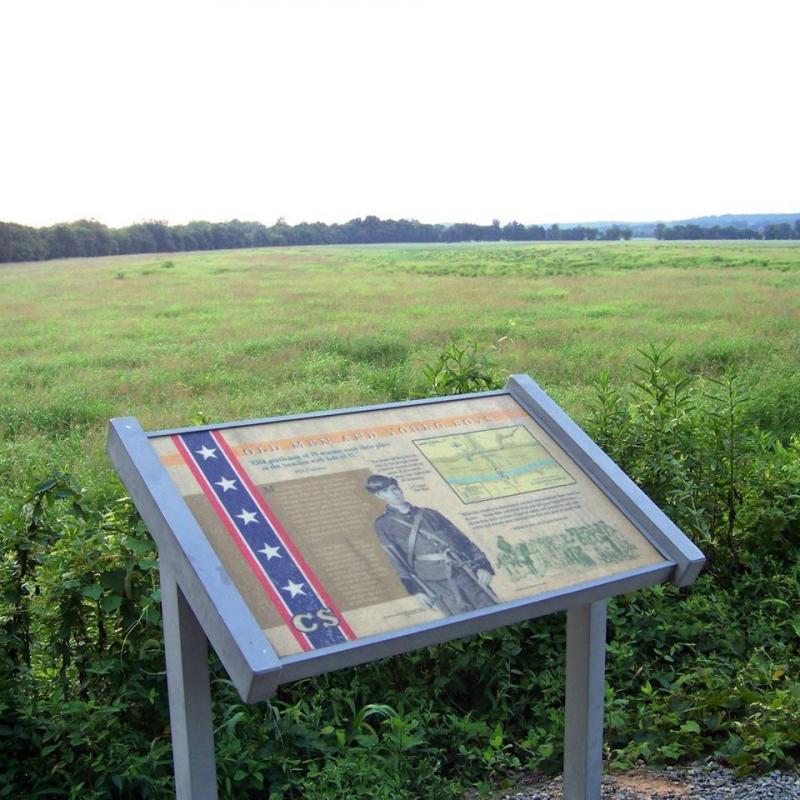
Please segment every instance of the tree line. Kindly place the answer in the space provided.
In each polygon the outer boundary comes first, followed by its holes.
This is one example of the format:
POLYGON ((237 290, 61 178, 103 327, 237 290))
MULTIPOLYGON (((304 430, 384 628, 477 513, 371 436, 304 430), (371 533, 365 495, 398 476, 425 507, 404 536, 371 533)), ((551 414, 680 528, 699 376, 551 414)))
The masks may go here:
POLYGON ((162 221, 147 221, 120 228, 110 228, 95 220, 83 220, 38 228, 0 221, 0 262, 33 261, 60 258, 298 245, 393 243, 447 243, 473 241, 583 241, 631 239, 632 229, 613 225, 602 230, 583 226, 568 227, 533 225, 527 226, 515 221, 502 226, 497 219, 489 225, 459 223, 450 225, 421 223, 415 220, 382 220, 374 215, 340 224, 312 223, 287 224, 281 217, 273 226, 236 220, 217 223, 195 221, 181 225, 169 225, 162 221))
POLYGON ((724 226, 717 225, 706 227, 695 224, 680 224, 669 226, 662 223, 657 224, 654 229, 654 237, 659 240, 713 240, 728 239, 781 240, 800 239, 800 218, 792 224, 787 222, 766 224, 762 230, 737 227, 732 225, 724 226))
MULTIPOLYGON (((443 243, 493 241, 606 241, 630 240, 633 229, 615 224, 604 227, 588 226, 526 225, 513 221, 503 225, 496 219, 489 225, 462 223, 448 225, 422 223, 416 220, 394 220, 368 216, 354 219, 342 224, 306 223, 290 225, 282 218, 270 227, 258 222, 231 221, 216 223, 196 221, 181 225, 169 225, 162 221, 151 220, 119 228, 110 228, 95 220, 83 220, 38 228, 0 221, 0 262, 33 261, 60 258, 298 245, 393 243, 443 243)), ((793 223, 785 222, 768 224, 758 230, 730 225, 706 227, 695 224, 655 225, 654 236, 658 240, 727 239, 800 239, 800 218, 793 223)))

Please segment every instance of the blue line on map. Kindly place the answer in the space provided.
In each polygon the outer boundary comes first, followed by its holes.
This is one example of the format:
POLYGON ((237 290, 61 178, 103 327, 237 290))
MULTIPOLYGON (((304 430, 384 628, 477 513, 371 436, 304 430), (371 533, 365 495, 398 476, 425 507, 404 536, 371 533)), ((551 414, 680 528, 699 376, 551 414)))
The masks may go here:
POLYGON ((448 482, 452 484, 469 484, 490 481, 500 480, 504 478, 523 474, 535 471, 548 466, 555 466, 556 462, 552 458, 547 458, 524 465, 495 472, 489 474, 456 478, 448 478, 448 482))

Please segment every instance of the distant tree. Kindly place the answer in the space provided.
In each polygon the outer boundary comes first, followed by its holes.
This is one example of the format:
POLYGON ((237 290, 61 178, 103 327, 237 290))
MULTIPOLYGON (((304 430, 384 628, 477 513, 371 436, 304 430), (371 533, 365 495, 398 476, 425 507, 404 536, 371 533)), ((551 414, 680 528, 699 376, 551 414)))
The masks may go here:
POLYGON ((211 223, 204 221, 192 221, 182 227, 182 238, 187 250, 188 249, 204 250, 213 249, 214 245, 213 229, 211 223))
POLYGON ((476 241, 481 239, 481 233, 480 226, 467 223, 455 223, 447 228, 444 233, 444 241, 450 242, 471 241, 476 241))
POLYGON ((78 255, 78 245, 73 228, 67 224, 58 224, 49 227, 45 234, 48 246, 48 258, 60 258, 73 257, 78 255))
POLYGON ((499 219, 493 219, 491 226, 484 226, 480 238, 485 241, 500 241, 502 236, 501 224, 499 219))
POLYGON ((785 222, 783 223, 775 223, 766 225, 763 232, 764 238, 773 240, 776 239, 793 239, 793 226, 785 222))
POLYGON ((275 224, 269 229, 269 235, 273 246, 279 246, 289 244, 290 227, 287 223, 284 217, 279 217, 275 224))
POLYGON ((547 231, 542 225, 531 225, 526 228, 526 236, 529 241, 545 241, 547 238, 547 231))
POLYGON ((126 252, 135 253, 150 253, 158 251, 157 245, 152 228, 146 224, 142 223, 137 223, 126 228, 130 249, 126 252))
POLYGON ((736 227, 732 225, 726 226, 714 226, 714 230, 716 234, 715 238, 722 239, 759 239, 763 237, 760 232, 752 229, 736 227))
POLYGON ((502 227, 502 239, 508 241, 521 241, 527 239, 527 230, 525 226, 515 220, 502 227))
POLYGON ((699 240, 742 239, 762 239, 760 232, 751 229, 732 226, 725 226, 715 225, 711 227, 705 227, 694 224, 683 224, 670 227, 660 224, 655 229, 656 238, 668 240, 682 240, 686 239, 699 240))
POLYGON ((40 260, 48 258, 48 244, 45 236, 42 231, 32 227, 9 223, 0 222, 0 262, 29 261, 40 260))
MULTIPOLYGON (((340 224, 302 222, 292 227, 282 216, 270 228, 259 222, 233 220, 222 222, 193 221, 184 225, 169 226, 165 221, 149 220, 118 229, 110 229, 95 220, 80 220, 37 229, 10 223, 0 223, 0 261, 38 260, 48 258, 105 255, 119 253, 145 253, 275 246, 407 242, 521 241, 585 241, 631 239, 632 229, 614 224, 603 230, 579 225, 564 229, 556 223, 547 228, 541 225, 526 226, 514 220, 502 226, 497 218, 491 224, 457 223, 450 225, 430 225, 407 219, 383 219, 370 215, 340 224)), ((658 240, 761 238, 761 232, 733 225, 704 227, 690 222, 669 227, 659 222, 653 232, 658 240)), ((763 236, 774 239, 800 238, 800 219, 793 222, 772 223, 766 226, 763 236)))
POLYGON ((560 230, 560 239, 566 241, 584 241, 588 239, 590 229, 582 226, 575 226, 571 228, 565 228, 560 230))
POLYGON ((96 256, 116 254, 117 250, 116 241, 106 226, 95 220, 82 219, 69 225, 72 230, 77 250, 77 255, 84 256, 96 256))

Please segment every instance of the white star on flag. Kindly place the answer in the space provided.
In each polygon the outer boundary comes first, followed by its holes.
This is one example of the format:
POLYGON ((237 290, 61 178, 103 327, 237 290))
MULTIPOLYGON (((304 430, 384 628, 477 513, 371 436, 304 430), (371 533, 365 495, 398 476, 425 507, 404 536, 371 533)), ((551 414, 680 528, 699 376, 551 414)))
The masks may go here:
POLYGON ((236 491, 236 487, 235 485, 236 481, 232 479, 228 479, 223 476, 220 481, 214 483, 221 487, 224 493, 231 489, 236 491))
POLYGON ((255 512, 249 512, 242 508, 242 512, 235 517, 241 519, 242 519, 244 525, 257 521, 257 517, 255 512))
POLYGON ((289 580, 288 585, 280 588, 286 591, 290 592, 292 598, 299 594, 302 595, 306 595, 302 588, 305 584, 297 584, 289 580))
POLYGON ((203 457, 204 461, 208 460, 210 458, 217 458, 216 449, 206 447, 204 444, 201 449, 196 451, 195 452, 203 457))
POLYGON ((280 548, 276 546, 277 547, 271 547, 265 543, 264 547, 256 552, 263 553, 266 557, 269 562, 273 557, 281 558, 281 555, 279 553, 280 548))

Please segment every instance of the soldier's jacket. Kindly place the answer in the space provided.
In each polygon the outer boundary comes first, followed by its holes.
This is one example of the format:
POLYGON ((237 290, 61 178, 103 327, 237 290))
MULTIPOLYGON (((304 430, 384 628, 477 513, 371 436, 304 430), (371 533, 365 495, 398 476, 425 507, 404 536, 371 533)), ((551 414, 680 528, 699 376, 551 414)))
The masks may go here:
POLYGON ((473 570, 482 569, 494 574, 492 566, 482 551, 445 517, 435 510, 411 506, 411 510, 406 515, 389 506, 375 521, 375 530, 394 567, 408 592, 412 595, 421 591, 417 579, 424 581, 442 581, 451 578, 453 571, 465 566, 473 570), (420 522, 412 556, 409 552, 409 542, 415 522, 419 516, 420 522))

